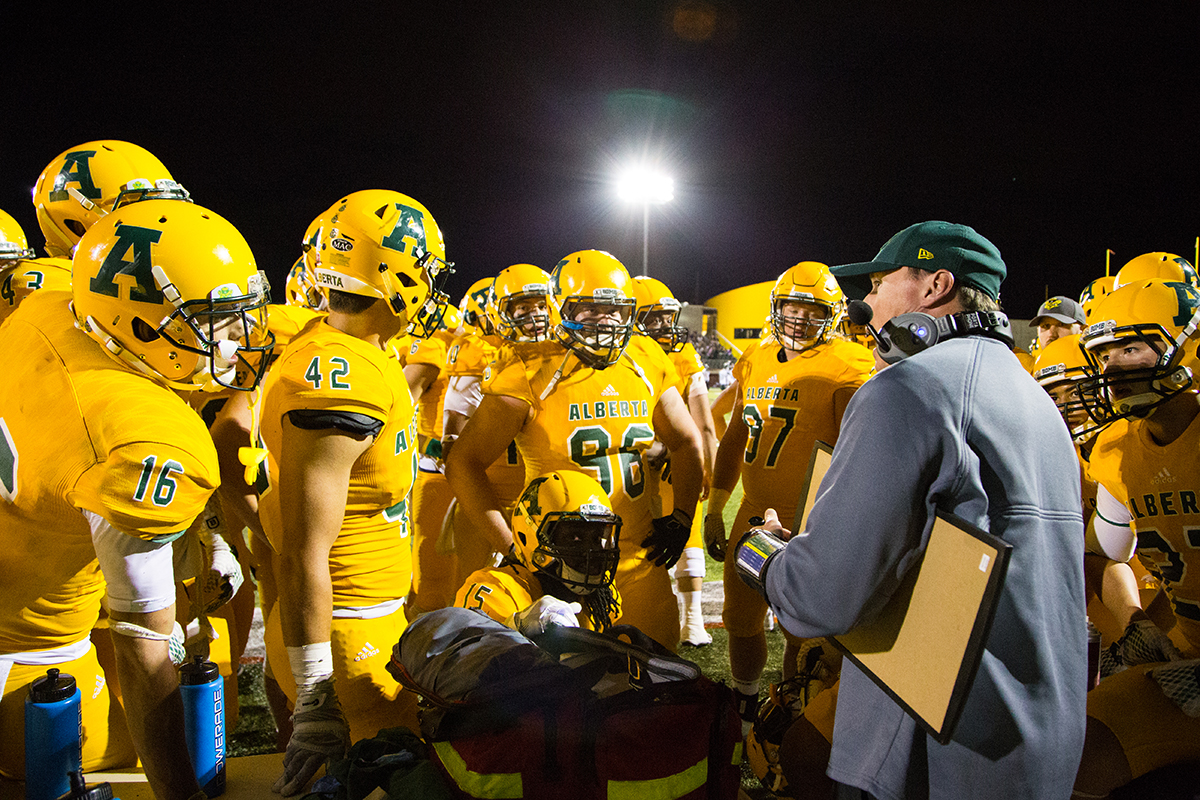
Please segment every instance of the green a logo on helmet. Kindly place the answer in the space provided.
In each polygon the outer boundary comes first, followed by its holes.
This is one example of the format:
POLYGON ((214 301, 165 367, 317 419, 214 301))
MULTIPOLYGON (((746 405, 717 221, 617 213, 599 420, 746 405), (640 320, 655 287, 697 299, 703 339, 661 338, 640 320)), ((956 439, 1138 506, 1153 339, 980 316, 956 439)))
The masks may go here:
POLYGON ((110 297, 118 297, 119 289, 115 279, 117 275, 132 275, 136 284, 130 289, 130 300, 158 305, 163 302, 163 294, 158 287, 152 273, 152 263, 151 245, 159 241, 163 231, 123 224, 115 228, 116 242, 106 257, 97 274, 89 283, 90 291, 110 297), (132 260, 126 260, 126 256, 132 249, 132 260))

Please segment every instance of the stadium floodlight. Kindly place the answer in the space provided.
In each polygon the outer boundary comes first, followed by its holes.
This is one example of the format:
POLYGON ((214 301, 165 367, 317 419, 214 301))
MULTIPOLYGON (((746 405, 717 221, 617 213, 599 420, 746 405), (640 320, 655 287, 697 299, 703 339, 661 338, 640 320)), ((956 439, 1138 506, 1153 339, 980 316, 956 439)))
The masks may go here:
POLYGON ((641 275, 645 277, 648 273, 648 246, 649 212, 650 205, 668 202, 674 199, 674 182, 672 178, 661 173, 642 167, 634 167, 620 174, 617 185, 618 195, 623 201, 642 204, 643 210, 643 261, 641 275))

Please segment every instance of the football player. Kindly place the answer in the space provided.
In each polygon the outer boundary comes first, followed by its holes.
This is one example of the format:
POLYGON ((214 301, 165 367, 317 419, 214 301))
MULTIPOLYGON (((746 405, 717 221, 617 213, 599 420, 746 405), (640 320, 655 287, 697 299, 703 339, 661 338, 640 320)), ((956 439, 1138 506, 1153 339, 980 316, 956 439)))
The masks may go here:
MULTIPOLYGON (((705 367, 694 347, 688 340, 689 331, 678 324, 682 306, 663 282, 647 276, 633 278, 636 307, 636 330, 658 342, 678 370, 683 381, 680 389, 691 416, 701 434, 703 462, 706 486, 711 473, 718 443, 708 397, 705 367)), ((677 590, 681 603, 681 641, 692 646, 711 644, 712 638, 704 626, 701 591, 706 570, 703 547, 702 515, 698 506, 693 517, 690 536, 682 558, 673 569, 677 590)), ((660 509, 674 507, 670 478, 669 461, 651 465, 652 494, 656 497, 660 509)))
POLYGON ((28 684, 52 665, 74 676, 82 691, 83 769, 133 764, 129 734, 156 798, 204 797, 186 757, 181 700, 168 646, 175 623, 175 582, 189 576, 173 569, 174 551, 188 551, 201 543, 195 521, 218 484, 217 457, 203 421, 175 392, 197 389, 254 388, 272 343, 265 324, 266 284, 244 239, 230 223, 211 211, 183 202, 149 201, 119 208, 88 230, 75 257, 72 292, 40 290, 21 305, 0 331, 0 353, 11 379, 0 390, 0 427, 3 451, 0 566, 6 577, 0 597, 0 669, 7 673, 0 713, 5 746, 0 749, 0 770, 14 778, 23 774, 22 707, 28 684), (125 720, 111 699, 89 638, 105 595, 125 706, 125 720))
POLYGON ((699 434, 678 391, 679 374, 658 345, 645 337, 632 338, 634 306, 631 280, 624 266, 608 253, 585 249, 561 259, 552 275, 552 289, 562 317, 547 341, 513 344, 511 355, 483 385, 484 398, 452 449, 447 471, 467 524, 487 535, 496 549, 505 553, 512 545, 512 534, 504 520, 502 506, 484 472, 515 438, 529 479, 562 468, 591 473, 605 489, 623 523, 620 564, 614 581, 622 597, 624 623, 632 624, 672 651, 678 645, 679 621, 667 571, 680 557, 686 544, 703 477, 699 434), (666 444, 672 460, 675 506, 670 516, 652 518, 643 456, 656 437, 666 444))
POLYGON ((471 574, 457 593, 454 605, 480 610, 495 619, 530 636, 542 633, 549 622, 604 631, 620 616, 620 598, 612 583, 619 559, 620 518, 614 514, 604 490, 593 477, 573 470, 560 470, 533 479, 517 501, 512 522, 515 548, 513 555, 498 567, 481 569, 471 574))
POLYGON ((70 258, 83 234, 96 222, 121 206, 147 199, 167 199, 190 200, 188 192, 175 181, 160 160, 138 145, 116 140, 101 140, 86 143, 63 152, 50 162, 38 178, 33 191, 33 200, 39 226, 45 238, 45 249, 50 256, 70 258))
POLYGON ((427 336, 440 317, 438 285, 449 271, 440 229, 420 202, 394 191, 370 190, 349 195, 330 209, 329 223, 320 238, 321 263, 314 274, 329 293, 329 312, 300 331, 272 367, 264 385, 260 415, 261 439, 268 453, 269 485, 260 497, 260 519, 277 556, 279 599, 264 635, 272 664, 291 664, 290 674, 278 669, 275 676, 294 704, 293 731, 275 790, 287 795, 298 793, 324 761, 342 758, 350 740, 375 735, 381 727, 416 724, 415 699, 386 674, 387 642, 395 641, 406 625, 403 604, 411 578, 409 498, 418 459, 413 405, 399 361, 387 354, 389 341, 406 330, 427 336))
MULTIPOLYGON (((452 450, 453 444, 482 399, 481 384, 484 374, 493 369, 505 342, 544 340, 549 335, 552 300, 549 287, 550 275, 532 264, 517 264, 504 269, 493 279, 482 279, 471 286, 465 298, 464 334, 455 341, 448 354, 449 385, 444 405, 443 458, 452 450)), ((453 508, 448 514, 444 531, 447 549, 452 545, 456 555, 458 585, 474 571, 495 564, 499 554, 488 539, 467 525, 456 525, 457 515, 453 508)), ((500 502, 506 524, 525 485, 525 469, 514 441, 509 443, 503 452, 487 470, 487 477, 500 502)))
MULTIPOLYGON (((746 730, 755 717, 767 646, 763 626, 767 607, 762 597, 739 579, 725 550, 736 547, 736 540, 727 541, 722 512, 740 477, 744 493, 733 530, 750 530, 750 517, 763 517, 768 508, 776 508, 781 519, 793 520, 814 443, 835 444, 846 404, 874 370, 874 357, 869 349, 835 335, 844 306, 843 292, 825 264, 804 260, 779 276, 770 296, 770 335, 747 347, 734 368, 737 391, 734 409, 717 453, 705 523, 705 539, 712 557, 725 562, 723 620, 728 633, 731 675, 746 730)), ((789 639, 784 678, 793 677, 798 643, 789 639)))
POLYGON ((1135 555, 1158 578, 1171 602, 1178 623, 1167 634, 1136 609, 1116 651, 1126 669, 1104 680, 1088 694, 1087 739, 1075 789, 1091 796, 1102 796, 1136 777, 1170 763, 1200 758, 1200 688, 1195 677, 1200 649, 1200 570, 1194 533, 1200 526, 1200 425, 1196 383, 1200 292, 1188 283, 1147 280, 1119 287, 1098 304, 1095 320, 1081 340, 1096 375, 1080 382, 1080 395, 1096 422, 1109 424, 1097 437, 1090 458, 1091 476, 1098 482, 1097 509, 1089 530, 1088 550, 1122 563, 1135 555))
POLYGON ((28 244, 25 234, 15 218, 0 209, 0 322, 6 319, 25 297, 40 288, 51 288, 69 292, 71 263, 69 258, 35 258, 35 252, 28 244))

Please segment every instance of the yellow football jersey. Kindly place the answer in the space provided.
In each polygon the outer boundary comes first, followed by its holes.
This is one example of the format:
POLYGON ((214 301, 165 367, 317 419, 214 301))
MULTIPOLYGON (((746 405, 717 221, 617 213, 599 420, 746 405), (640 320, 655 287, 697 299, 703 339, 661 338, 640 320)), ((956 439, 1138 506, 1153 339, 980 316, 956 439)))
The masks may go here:
POLYGON ((416 428, 411 400, 399 361, 372 345, 329 326, 323 317, 312 321, 300 331, 270 370, 264 384, 260 412, 260 438, 268 453, 269 483, 261 492, 260 515, 266 535, 278 553, 282 539, 282 513, 277 490, 283 417, 292 410, 340 411, 366 415, 384 423, 372 446, 356 461, 351 471, 343 527, 329 555, 335 605, 364 606, 406 595, 411 574, 408 502, 416 470, 416 428))
POLYGON ((43 290, 28 298, 0 330, 0 355, 8 364, 0 395, 0 570, 5 576, 0 598, 0 653, 47 649, 77 642, 86 636, 96 622, 104 588, 84 511, 94 512, 120 530, 143 539, 165 541, 185 532, 219 482, 215 448, 199 416, 168 388, 121 365, 75 325, 68 292, 43 290))
POLYGON ((868 349, 848 340, 834 339, 806 350, 787 361, 782 361, 783 348, 770 336, 748 346, 734 368, 742 404, 742 418, 749 430, 741 472, 745 501, 757 507, 775 507, 784 521, 792 519, 815 441, 835 444, 845 407, 858 387, 866 381, 874 367, 874 357, 868 349))
MULTIPOLYGON (((509 564, 501 567, 482 569, 471 574, 458 592, 455 601, 457 607, 480 610, 496 621, 503 623, 516 612, 523 610, 545 595, 535 574, 521 564, 509 564)), ((581 627, 591 630, 599 629, 585 604, 583 613, 576 615, 581 627)), ((611 614, 608 624, 612 624, 620 615, 620 598, 616 588, 611 587, 617 610, 611 614)))
POLYGON ((1193 648, 1200 648, 1200 561, 1196 555, 1200 540, 1200 423, 1199 416, 1175 441, 1165 446, 1157 445, 1149 435, 1145 421, 1131 420, 1116 423, 1099 433, 1090 458, 1090 476, 1125 505, 1131 516, 1130 524, 1136 535, 1136 555, 1143 565, 1158 578, 1169 597, 1181 631, 1193 648))
POLYGON ((27 296, 40 289, 51 289, 69 292, 71 288, 71 273, 72 263, 70 259, 54 257, 32 259, 19 259, 12 262, 0 271, 0 324, 4 321, 27 296))
POLYGON ((526 482, 556 469, 583 470, 596 478, 611 499, 613 511, 623 519, 621 539, 622 570, 629 568, 629 560, 644 561, 645 550, 640 544, 651 529, 651 509, 642 454, 655 439, 651 420, 659 397, 666 388, 679 385, 678 372, 656 342, 641 336, 632 338, 621 361, 601 371, 587 367, 571 355, 563 374, 545 400, 540 397, 562 364, 566 349, 556 342, 523 343, 512 348, 512 358, 490 382, 485 379, 483 393, 519 398, 532 406, 535 415, 516 436, 517 447, 525 462, 526 482))
POLYGON ((706 371, 703 362, 692 344, 689 342, 684 345, 683 349, 678 352, 667 354, 680 374, 682 384, 680 390, 686 397, 685 388, 690 382, 691 376, 706 371))

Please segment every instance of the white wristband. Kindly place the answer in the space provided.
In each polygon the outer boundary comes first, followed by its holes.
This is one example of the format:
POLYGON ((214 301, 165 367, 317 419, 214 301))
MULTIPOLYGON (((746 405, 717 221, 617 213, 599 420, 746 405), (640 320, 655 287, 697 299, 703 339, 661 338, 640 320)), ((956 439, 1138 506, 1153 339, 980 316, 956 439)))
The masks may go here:
POLYGON ((330 642, 326 641, 299 646, 290 646, 286 648, 293 676, 298 693, 309 690, 321 681, 331 677, 333 673, 333 662, 330 642))

